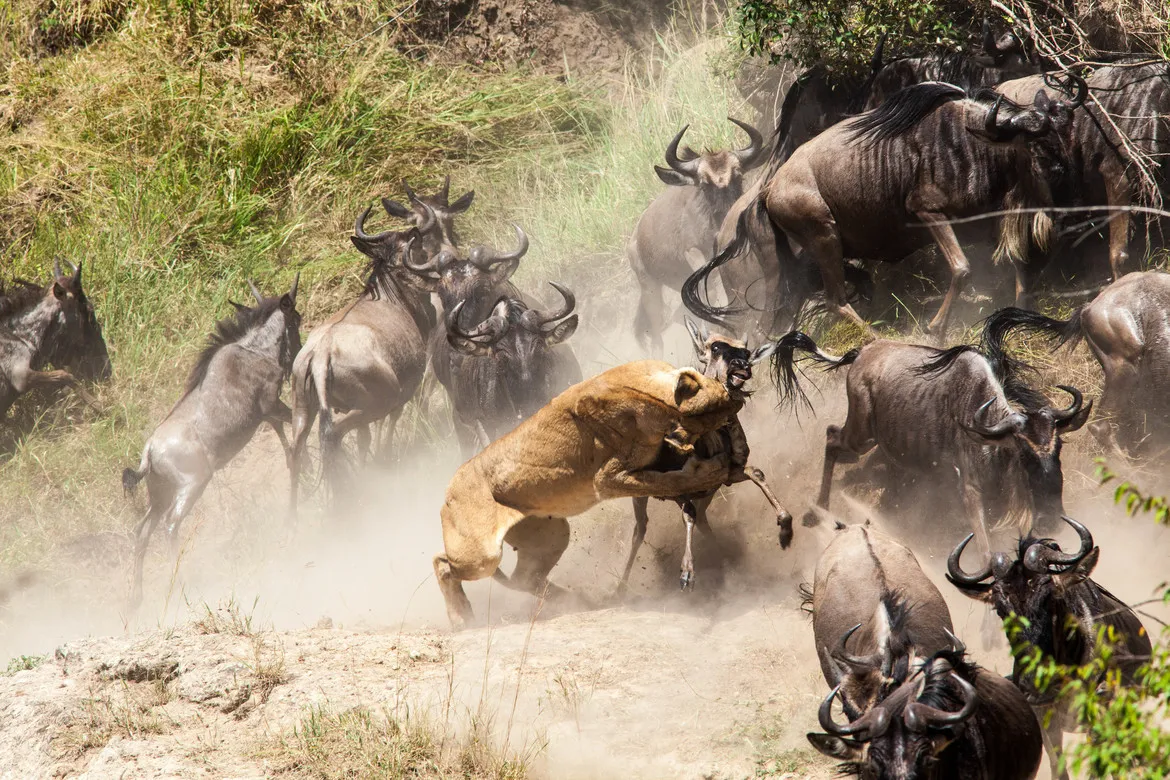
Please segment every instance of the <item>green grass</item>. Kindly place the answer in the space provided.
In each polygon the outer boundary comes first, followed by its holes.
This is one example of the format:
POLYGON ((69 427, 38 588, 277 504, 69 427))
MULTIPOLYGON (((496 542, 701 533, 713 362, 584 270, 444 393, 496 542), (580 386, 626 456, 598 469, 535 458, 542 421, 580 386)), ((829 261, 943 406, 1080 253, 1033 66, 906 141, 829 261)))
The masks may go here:
POLYGON ((717 38, 691 50, 676 33, 664 33, 650 57, 631 61, 620 78, 585 80, 448 62, 403 30, 415 12, 408 0, 316 0, 309 2, 186 0, 180 5, 144 0, 17 0, 0 11, 0 64, 7 75, 7 93, 0 92, 0 118, 13 128, 0 139, 0 277, 46 278, 54 257, 85 262, 87 288, 104 326, 116 376, 99 390, 100 412, 72 400, 24 399, 15 413, 36 424, 0 468, 0 567, 42 560, 55 544, 75 535, 130 527, 136 515, 121 494, 119 470, 137 461, 144 439, 174 401, 211 324, 247 295, 247 277, 268 291, 286 288, 299 271, 306 330, 354 294, 363 262, 347 241, 355 215, 380 195, 399 195, 403 177, 425 191, 450 171, 456 188, 475 188, 478 196, 464 230, 466 240, 511 243, 509 220, 528 230, 534 245, 516 280, 535 293, 552 277, 586 287, 630 282, 622 255, 625 238, 641 210, 661 188, 650 167, 679 126, 690 121, 692 145, 717 147, 737 137, 724 116, 744 113, 712 71, 726 43, 717 38))

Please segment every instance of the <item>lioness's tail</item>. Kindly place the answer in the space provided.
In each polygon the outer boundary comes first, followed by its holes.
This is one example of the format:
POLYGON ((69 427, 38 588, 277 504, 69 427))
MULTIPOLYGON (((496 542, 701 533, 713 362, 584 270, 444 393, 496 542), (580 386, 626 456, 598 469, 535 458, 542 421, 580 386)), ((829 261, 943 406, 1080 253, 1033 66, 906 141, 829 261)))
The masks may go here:
POLYGON ((779 404, 782 408, 798 403, 811 409, 811 404, 800 385, 795 369, 796 360, 795 355, 796 349, 809 354, 810 359, 832 370, 852 364, 860 353, 860 348, 855 348, 838 357, 824 353, 808 335, 799 331, 791 331, 779 339, 772 360, 773 379, 779 394, 779 404))

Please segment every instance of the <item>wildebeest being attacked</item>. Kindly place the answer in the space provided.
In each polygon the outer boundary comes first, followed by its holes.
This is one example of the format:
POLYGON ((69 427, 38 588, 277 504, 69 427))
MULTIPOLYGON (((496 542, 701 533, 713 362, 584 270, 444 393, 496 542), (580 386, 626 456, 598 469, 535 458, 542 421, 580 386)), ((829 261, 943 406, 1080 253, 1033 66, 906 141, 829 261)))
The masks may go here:
MULTIPOLYGON (((684 318, 703 374, 724 384, 730 396, 738 402, 745 402, 749 394, 745 387, 752 377, 752 366, 768 358, 776 348, 773 342, 752 350, 748 348, 746 339, 738 340, 718 334, 708 334, 706 328, 684 318)), ((734 482, 751 481, 759 488, 775 512, 781 547, 786 550, 791 543, 793 532, 791 515, 779 502, 766 482, 763 472, 747 464, 749 449, 745 434, 737 418, 733 418, 726 426, 703 437, 692 450, 680 448, 680 452, 671 456, 679 458, 679 465, 696 450, 701 457, 710 457, 721 450, 729 453, 734 482)), ((697 527, 712 543, 716 540, 707 519, 707 512, 715 493, 674 498, 681 508, 686 529, 686 540, 680 578, 683 589, 694 586, 694 567, 692 545, 693 530, 697 527)), ((623 586, 627 583, 639 549, 644 541, 648 523, 648 497, 633 498, 635 526, 631 547, 622 580, 623 586)))
POLYGON ((827 427, 824 466, 817 506, 827 510, 835 463, 852 462, 875 447, 894 465, 954 487, 982 553, 990 550, 986 519, 1020 513, 1023 527, 1052 527, 1063 513, 1063 479, 1060 462, 1062 436, 1083 426, 1092 408, 1074 387, 1061 386, 1074 399, 1068 408, 1055 409, 1020 377, 1024 368, 1003 353, 986 353, 966 344, 946 350, 886 340, 877 340, 837 358, 821 352, 809 337, 799 334, 783 340, 774 357, 777 384, 786 402, 802 395, 794 369, 795 349, 809 353, 814 361, 835 368, 850 366, 846 384, 849 411, 844 426, 827 427))
POLYGON ((355 223, 354 245, 369 258, 365 288, 358 298, 310 333, 292 368, 292 441, 289 456, 291 513, 296 513, 301 459, 312 423, 319 412, 322 467, 328 488, 337 490, 341 442, 349 431, 356 431, 362 455, 369 449, 372 424, 386 419, 386 432, 377 449, 381 455, 390 451, 395 422, 420 385, 426 366, 426 343, 434 324, 434 310, 430 302, 430 283, 410 270, 402 259, 410 254, 420 232, 416 227, 404 232, 385 231, 371 236, 363 231, 368 208, 355 223))
MULTIPOLYGON (((828 309, 869 329, 846 298, 844 258, 897 262, 934 240, 951 268, 951 284, 929 330, 944 334, 952 306, 969 276, 969 262, 949 221, 997 210, 1051 205, 1046 181, 1034 162, 1051 132, 1063 132, 1072 111, 1085 99, 1083 88, 1070 103, 1040 97, 1030 109, 1007 109, 968 98, 962 89, 946 83, 929 82, 902 89, 874 110, 835 125, 797 149, 765 184, 753 208, 744 210, 734 240, 684 283, 682 298, 691 312, 715 322, 735 309, 711 306, 699 293, 709 274, 729 261, 749 242, 760 263, 790 277, 774 306, 795 313, 812 292, 799 269, 811 262, 819 269, 828 309), (801 263, 791 256, 789 239, 803 250, 801 263)), ((998 254, 1011 260, 1017 273, 1017 303, 1026 299, 1032 283, 1031 247, 1046 248, 1052 222, 1046 218, 1001 218, 998 254)))
POLYGON ((678 369, 660 361, 642 361, 617 366, 567 389, 534 415, 461 466, 449 484, 441 514, 445 551, 434 558, 434 569, 453 627, 460 630, 474 618, 461 582, 492 576, 509 588, 539 595, 547 589, 560 596, 561 590, 548 583, 548 575, 570 543, 569 520, 605 499, 642 496, 668 497, 709 492, 730 480, 730 459, 725 451, 706 459, 695 454, 666 471, 654 468, 661 457, 726 425, 742 408, 721 383, 688 368, 678 369), (517 549, 517 564, 510 577, 498 571, 504 542, 517 549))
POLYGON ((1039 332, 1055 338, 1058 346, 1067 345, 1070 349, 1083 339, 1104 371, 1104 385, 1096 417, 1088 428, 1105 447, 1135 452, 1159 449, 1159 434, 1170 432, 1170 405, 1164 389, 1170 385, 1170 326, 1165 313, 1170 310, 1170 274, 1150 271, 1127 274, 1104 289, 1094 300, 1078 309, 1066 320, 1058 320, 1030 311, 1012 308, 1001 310, 988 319, 986 330, 1002 342, 1012 331, 1039 332))
POLYGON ((869 524, 840 528, 817 562, 811 596, 814 639, 824 678, 831 688, 840 688, 840 698, 850 721, 856 720, 884 695, 883 681, 907 675, 910 665, 954 645, 953 624, 943 596, 920 567, 912 551, 869 524))
POLYGON ((74 266, 72 275, 63 274, 59 262, 54 264, 52 281, 45 287, 17 280, 9 290, 0 289, 0 420, 4 417, 18 397, 32 390, 49 390, 60 387, 70 387, 90 405, 97 403, 81 382, 85 380, 105 380, 112 374, 109 356, 94 309, 83 290, 81 265, 74 266), (43 370, 48 365, 54 366, 53 370, 43 370))
POLYGON ((283 424, 291 420, 290 410, 280 399, 281 389, 290 372, 300 344, 300 315, 295 308, 299 274, 288 293, 275 297, 264 297, 254 285, 255 307, 237 306, 237 312, 219 322, 189 376, 183 395, 147 440, 138 469, 126 468, 121 475, 125 491, 131 494, 139 482, 146 478, 150 507, 136 529, 131 608, 141 602, 143 561, 152 532, 162 520, 173 550, 177 544, 179 527, 215 474, 246 446, 262 423, 270 424, 288 450, 283 424))
POLYGON ((716 236, 729 209, 744 192, 743 175, 761 162, 764 149, 762 135, 753 127, 739 120, 728 118, 750 136, 749 145, 743 149, 699 154, 685 148, 680 156, 679 145, 687 127, 680 130, 667 147, 665 157, 668 167, 655 166, 656 175, 668 186, 643 212, 627 245, 627 256, 641 290, 634 324, 636 338, 658 358, 663 353, 662 333, 668 324, 663 295, 664 289, 678 290, 692 271, 686 260, 689 250, 696 249, 702 259, 714 252, 716 236))
POLYGON ((971 537, 962 540, 948 558, 948 579, 967 596, 991 604, 1003 620, 1013 615, 1020 619, 1018 636, 1009 635, 1016 660, 1011 677, 1043 719, 1052 715, 1044 734, 1054 777, 1068 778, 1068 773, 1058 771, 1064 726, 1075 726, 1076 720, 1067 709, 1068 702, 1058 702, 1059 682, 1039 687, 1029 670, 1028 656, 1033 649, 1062 666, 1085 666, 1100 655, 1099 629, 1105 627, 1118 646, 1109 661, 1110 670, 1120 673, 1123 684, 1132 684, 1136 670, 1150 660, 1151 640, 1137 615, 1123 602, 1090 578, 1100 554, 1087 527, 1067 517, 1063 518, 1077 533, 1081 543, 1077 552, 1065 553, 1054 540, 1029 536, 1020 539, 1015 559, 1003 552, 993 554, 988 564, 972 575, 961 568, 961 556, 971 537))

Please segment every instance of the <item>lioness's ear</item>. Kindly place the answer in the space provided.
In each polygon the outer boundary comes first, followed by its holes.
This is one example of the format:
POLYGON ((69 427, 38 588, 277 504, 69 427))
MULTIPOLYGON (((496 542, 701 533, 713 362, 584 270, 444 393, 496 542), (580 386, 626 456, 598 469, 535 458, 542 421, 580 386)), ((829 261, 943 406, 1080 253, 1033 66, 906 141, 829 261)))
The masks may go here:
POLYGON ((675 405, 680 406, 686 401, 698 394, 702 387, 699 377, 693 370, 682 370, 679 374, 675 389, 675 405))

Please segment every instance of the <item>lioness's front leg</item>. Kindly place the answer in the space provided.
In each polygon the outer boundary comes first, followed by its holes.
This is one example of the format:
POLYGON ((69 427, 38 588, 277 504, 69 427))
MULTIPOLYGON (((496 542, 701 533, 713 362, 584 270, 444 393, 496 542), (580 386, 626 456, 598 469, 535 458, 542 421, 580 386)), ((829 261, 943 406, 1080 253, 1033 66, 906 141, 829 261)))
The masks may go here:
POLYGON ((656 471, 648 469, 629 469, 626 464, 613 457, 603 465, 594 478, 595 489, 600 499, 642 496, 668 498, 685 495, 706 493, 718 489, 727 478, 728 458, 726 453, 721 453, 714 457, 708 458, 691 457, 681 469, 669 471, 656 471))

